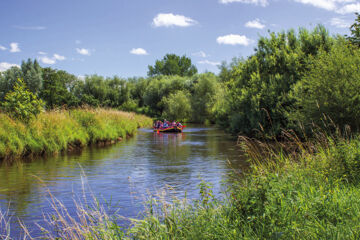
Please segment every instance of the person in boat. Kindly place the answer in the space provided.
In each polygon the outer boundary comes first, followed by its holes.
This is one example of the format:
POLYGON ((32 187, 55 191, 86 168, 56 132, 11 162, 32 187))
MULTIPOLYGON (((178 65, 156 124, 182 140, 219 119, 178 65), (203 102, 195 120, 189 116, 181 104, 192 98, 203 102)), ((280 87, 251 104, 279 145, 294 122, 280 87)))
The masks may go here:
POLYGON ((163 127, 165 128, 169 127, 169 124, 167 120, 165 118, 164 121, 163 127))
POLYGON ((177 122, 177 127, 180 127, 181 129, 182 125, 180 122, 179 122, 177 122))

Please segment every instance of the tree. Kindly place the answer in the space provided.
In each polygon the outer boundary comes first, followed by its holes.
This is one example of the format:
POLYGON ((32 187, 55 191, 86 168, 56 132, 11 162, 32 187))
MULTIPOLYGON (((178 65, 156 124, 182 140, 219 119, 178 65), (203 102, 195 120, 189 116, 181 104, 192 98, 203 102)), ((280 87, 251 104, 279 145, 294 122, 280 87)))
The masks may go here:
POLYGON ((55 107, 64 105, 71 106, 77 105, 78 100, 76 98, 70 91, 69 93, 70 88, 74 81, 76 81, 76 77, 64 71, 59 71, 49 68, 45 68, 42 75, 43 79, 43 87, 40 94, 41 98, 46 102, 47 107, 51 109, 55 107))
POLYGON ((42 87, 43 82, 42 73, 42 69, 36 59, 33 61, 29 58, 26 62, 22 61, 21 67, 22 75, 23 78, 25 83, 28 87, 31 92, 35 94, 39 93, 42 87))
POLYGON ((14 86, 14 90, 6 94, 4 103, 2 105, 3 109, 9 116, 13 118, 18 119, 26 123, 28 122, 38 114, 40 113, 43 108, 43 102, 37 98, 34 94, 27 89, 26 85, 23 80, 19 78, 14 86))
POLYGON ((309 71, 304 76, 294 87, 292 92, 292 96, 296 101, 296 110, 289 113, 290 117, 294 122, 299 122, 304 123, 306 127, 310 128, 313 122, 318 126, 325 127, 331 121, 335 126, 343 129, 346 125, 350 126, 353 131, 360 131, 360 123, 358 120, 360 117, 360 68, 360 49, 349 47, 344 39, 339 39, 337 43, 329 53, 322 50, 309 67, 309 71), (332 119, 327 122, 326 119, 332 119))
POLYGON ((355 22, 351 25, 350 29, 351 33, 351 36, 347 36, 347 39, 354 45, 360 47, 360 15, 359 13, 355 13, 357 17, 355 20, 355 22))
POLYGON ((178 91, 175 93, 171 94, 167 97, 163 97, 162 103, 164 106, 164 111, 162 116, 172 121, 172 120, 183 121, 188 121, 191 116, 191 103, 189 97, 187 93, 183 91, 178 91))
POLYGON ((166 75, 192 76, 197 73, 197 68, 193 65, 192 64, 191 59, 186 57, 185 55, 181 57, 174 54, 166 54, 162 60, 158 60, 156 61, 154 66, 148 66, 149 71, 148 72, 148 76, 153 77, 151 76, 166 75))

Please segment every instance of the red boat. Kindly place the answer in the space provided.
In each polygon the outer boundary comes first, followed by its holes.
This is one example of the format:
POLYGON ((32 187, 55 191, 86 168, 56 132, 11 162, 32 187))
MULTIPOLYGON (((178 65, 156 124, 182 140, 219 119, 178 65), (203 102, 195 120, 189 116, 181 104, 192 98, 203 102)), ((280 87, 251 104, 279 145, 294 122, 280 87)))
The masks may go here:
POLYGON ((181 133, 182 131, 185 127, 186 126, 170 126, 168 127, 158 128, 154 128, 154 132, 170 133, 181 133))

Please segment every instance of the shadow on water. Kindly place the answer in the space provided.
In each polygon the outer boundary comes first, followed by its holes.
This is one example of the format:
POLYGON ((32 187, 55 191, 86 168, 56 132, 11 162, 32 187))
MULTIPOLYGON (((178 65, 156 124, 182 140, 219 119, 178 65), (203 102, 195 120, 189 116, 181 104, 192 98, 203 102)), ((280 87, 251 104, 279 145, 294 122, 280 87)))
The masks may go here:
POLYGON ((32 229, 35 223, 43 220, 42 213, 51 212, 51 207, 47 200, 47 187, 53 195, 65 204, 71 213, 74 209, 72 197, 76 194, 81 194, 82 184, 81 171, 87 176, 87 183, 97 197, 115 202, 121 209, 119 213, 126 217, 137 217, 142 208, 143 195, 147 190, 153 192, 167 185, 174 187, 179 197, 183 197, 186 191, 188 197, 193 198, 199 197, 197 186, 200 181, 199 177, 213 184, 215 193, 221 190, 221 183, 228 178, 233 169, 242 169, 247 165, 241 156, 241 152, 232 138, 216 128, 191 125, 182 133, 178 134, 159 134, 149 129, 140 129, 134 137, 111 146, 86 148, 81 153, 43 158, 25 161, 17 161, 12 164, 3 163, 0 167, 0 209, 9 209, 13 219, 20 218, 32 229), (43 181, 46 187, 40 183, 39 178, 43 181), (228 161, 233 164, 230 168, 228 161))

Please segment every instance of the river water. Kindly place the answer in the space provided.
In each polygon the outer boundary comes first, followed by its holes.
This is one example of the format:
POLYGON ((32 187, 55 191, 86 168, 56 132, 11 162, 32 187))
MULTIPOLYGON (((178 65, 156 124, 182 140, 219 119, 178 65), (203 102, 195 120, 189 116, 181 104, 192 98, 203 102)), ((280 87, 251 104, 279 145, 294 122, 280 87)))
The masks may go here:
POLYGON ((127 217, 142 217, 138 215, 143 209, 143 203, 146 195, 157 191, 167 185, 171 186, 179 197, 186 196, 190 198, 199 198, 198 184, 203 180, 212 184, 215 194, 222 190, 223 182, 227 180, 232 172, 241 171, 246 165, 240 150, 236 145, 236 141, 230 136, 217 128, 191 125, 180 134, 158 134, 149 129, 139 129, 137 134, 133 137, 111 146, 103 147, 90 147, 85 149, 80 153, 67 154, 44 158, 20 161, 11 164, 3 162, 0 167, 0 208, 3 212, 8 210, 11 217, 12 229, 12 234, 15 238, 19 233, 18 218, 26 224, 33 235, 37 236, 40 232, 37 223, 43 225, 43 213, 49 213, 53 212, 49 202, 48 190, 68 208, 71 215, 75 212, 74 198, 81 198, 83 193, 82 188, 86 187, 86 193, 91 192, 102 202, 113 208, 119 209, 118 214, 127 217))

